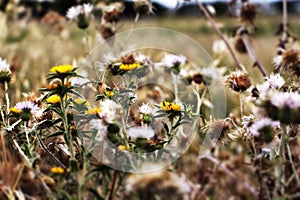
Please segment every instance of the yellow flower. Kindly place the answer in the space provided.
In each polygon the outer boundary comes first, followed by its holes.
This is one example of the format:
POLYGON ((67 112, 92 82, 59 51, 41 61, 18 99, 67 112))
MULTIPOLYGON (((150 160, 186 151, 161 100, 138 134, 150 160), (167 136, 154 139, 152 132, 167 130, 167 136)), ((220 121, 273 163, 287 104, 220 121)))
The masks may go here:
POLYGON ((71 65, 58 65, 53 67, 49 70, 53 73, 60 73, 60 74, 72 72, 70 71, 74 70, 74 67, 71 65))
POLYGON ((135 63, 131 64, 121 64, 119 67, 120 70, 129 71, 140 67, 142 66, 138 63, 135 63))
POLYGON ((79 104, 80 105, 84 104, 82 105, 86 106, 89 106, 90 105, 89 102, 83 99, 79 98, 77 98, 76 100, 75 98, 75 103, 79 104))
POLYGON ((90 108, 92 109, 88 109, 86 112, 86 114, 93 115, 99 114, 101 112, 101 108, 90 108))
POLYGON ((162 101, 160 104, 160 107, 162 110, 169 111, 171 110, 171 103, 166 101, 162 101))
POLYGON ((65 170, 61 167, 52 167, 51 169, 51 173, 56 174, 61 174, 65 173, 65 170))
POLYGON ((123 150, 127 150, 127 147, 124 145, 119 145, 119 149, 125 151, 123 150))
POLYGON ((60 96, 56 94, 54 95, 53 95, 47 98, 47 100, 46 100, 48 103, 55 104, 59 103, 61 100, 60 96))
POLYGON ((114 95, 114 92, 112 91, 106 91, 104 92, 107 97, 110 97, 114 95))
POLYGON ((179 111, 181 110, 181 106, 179 104, 167 102, 168 101, 162 101, 160 104, 160 108, 163 110, 168 111, 166 112, 171 111, 179 111))
POLYGON ((18 114, 22 112, 23 111, 16 108, 17 107, 14 107, 10 108, 9 112, 12 113, 17 113, 18 114))
POLYGON ((171 108, 171 110, 176 111, 180 111, 181 110, 181 106, 178 104, 172 103, 171 108))

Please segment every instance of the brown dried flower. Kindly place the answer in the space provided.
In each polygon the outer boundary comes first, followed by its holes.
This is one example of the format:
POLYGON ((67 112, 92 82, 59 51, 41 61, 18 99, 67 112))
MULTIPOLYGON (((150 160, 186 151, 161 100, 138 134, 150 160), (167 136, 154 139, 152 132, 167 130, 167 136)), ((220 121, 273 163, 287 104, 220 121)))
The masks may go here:
POLYGON ((273 62, 275 66, 275 72, 286 71, 290 71, 297 75, 298 76, 300 76, 300 51, 292 49, 287 51, 282 52, 282 54, 277 56, 273 59, 273 62))
POLYGON ((242 92, 248 89, 251 85, 251 81, 248 74, 246 72, 238 71, 236 72, 231 73, 231 75, 227 78, 226 83, 231 89, 237 92, 242 92))
POLYGON ((257 13, 257 6, 254 4, 246 3, 248 4, 243 5, 241 9, 240 16, 241 21, 246 22, 250 22, 248 23, 254 24, 254 20, 256 19, 257 13))

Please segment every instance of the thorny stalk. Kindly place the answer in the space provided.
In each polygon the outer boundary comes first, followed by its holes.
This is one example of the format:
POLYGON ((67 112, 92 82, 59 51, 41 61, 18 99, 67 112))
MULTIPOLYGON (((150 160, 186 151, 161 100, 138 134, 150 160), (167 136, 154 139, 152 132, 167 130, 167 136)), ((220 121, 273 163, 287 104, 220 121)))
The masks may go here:
POLYGON ((232 57, 236 67, 240 70, 242 71, 246 71, 244 67, 242 65, 238 60, 237 57, 234 52, 225 36, 223 34, 218 27, 217 27, 215 22, 210 15, 206 10, 200 0, 197 0, 197 3, 200 9, 211 24, 213 28, 215 31, 224 42, 232 57))

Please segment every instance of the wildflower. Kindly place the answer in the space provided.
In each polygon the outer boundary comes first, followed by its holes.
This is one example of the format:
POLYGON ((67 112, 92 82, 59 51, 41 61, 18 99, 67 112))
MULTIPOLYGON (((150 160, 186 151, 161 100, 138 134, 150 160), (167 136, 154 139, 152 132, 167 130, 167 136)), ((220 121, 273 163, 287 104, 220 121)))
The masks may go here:
POLYGON ((254 20, 256 19, 257 13, 257 6, 254 4, 246 3, 248 4, 243 5, 241 9, 240 15, 241 21, 246 22, 248 21, 249 22, 252 24, 254 24, 254 20))
POLYGON ((300 75, 300 51, 298 50, 290 49, 292 50, 284 51, 283 51, 281 55, 276 56, 273 60, 273 62, 275 66, 275 72, 286 71, 290 71, 294 73, 298 76, 300 75))
POLYGON ((87 106, 89 106, 89 102, 85 100, 80 98, 77 98, 74 100, 76 104, 87 106))
POLYGON ((246 90, 251 86, 251 82, 248 74, 244 72, 240 71, 236 71, 238 72, 234 72, 227 78, 226 82, 231 89, 237 92, 242 92, 246 90))
POLYGON ((151 2, 148 0, 135 0, 134 3, 134 9, 137 13, 142 14, 149 14, 153 12, 153 8, 151 2))
POLYGON ((14 113, 18 114, 22 112, 22 110, 17 109, 19 108, 13 107, 12 108, 11 107, 9 111, 10 113, 14 113))
POLYGON ((249 129, 250 134, 251 134, 256 137, 260 137, 264 142, 268 143, 272 141, 274 137, 274 132, 273 128, 280 125, 281 124, 277 121, 274 121, 268 118, 264 118, 257 121, 253 124, 251 126, 249 129))
POLYGON ((104 91, 105 96, 109 98, 113 96, 114 94, 114 92, 110 90, 105 90, 107 91, 104 91))
POLYGON ((119 17, 120 13, 124 10, 124 7, 122 3, 118 2, 114 3, 112 3, 106 6, 103 6, 102 9, 103 13, 102 17, 106 23, 107 22, 110 23, 114 23, 119 21, 119 17))
POLYGON ((98 41, 101 42, 102 42, 101 38, 100 37, 101 37, 105 40, 106 40, 113 37, 116 33, 116 31, 115 27, 110 24, 102 24, 99 30, 101 36, 99 37, 98 36, 98 41))
POLYGON ((71 7, 67 12, 66 16, 71 20, 78 20, 78 27, 82 29, 84 29, 88 27, 89 23, 87 19, 91 16, 91 13, 93 9, 93 5, 92 5, 88 3, 87 4, 79 5, 71 7))
POLYGON ((265 100, 266 99, 271 95, 274 90, 279 90, 285 83, 285 81, 280 74, 275 74, 271 73, 269 77, 266 77, 264 82, 262 84, 258 84, 256 87, 257 91, 257 95, 261 100, 265 100))
POLYGON ((148 139, 152 138, 155 134, 152 128, 144 126, 135 126, 137 127, 133 127, 128 130, 128 136, 133 139, 140 138, 144 138, 148 139))
POLYGON ((34 103, 30 101, 22 101, 24 102, 20 102, 15 105, 15 108, 22 111, 23 112, 25 111, 29 111, 33 113, 37 112, 39 110, 38 106, 34 103))
POLYGON ((109 99, 107 99, 105 100, 100 102, 100 106, 101 110, 100 117, 104 122, 109 124, 113 123, 114 120, 116 116, 116 114, 120 114, 120 112, 121 106, 117 104, 113 101, 109 99))
POLYGON ((71 72, 75 69, 72 65, 58 65, 53 67, 49 70, 53 73, 56 74, 65 74, 71 72))
POLYGON ((241 54, 246 54, 248 52, 246 47, 242 38, 243 37, 239 35, 238 34, 235 38, 234 44, 235 50, 241 54))
POLYGON ((143 103, 138 109, 138 111, 142 114, 147 115, 151 114, 153 110, 151 106, 147 103, 143 103))
POLYGON ((273 94, 271 98, 271 104, 278 108, 284 108, 286 107, 292 109, 296 109, 300 108, 300 94, 295 92, 277 92, 273 94))
POLYGON ((179 70, 179 67, 187 62, 187 60, 185 56, 181 55, 178 56, 173 54, 165 54, 165 55, 162 60, 161 62, 166 66, 170 68, 174 68, 176 69, 178 68, 179 70))
POLYGON ((119 67, 120 70, 128 71, 133 70, 142 66, 138 63, 134 63, 132 64, 121 64, 119 67))
POLYGON ((274 120, 278 120, 283 123, 299 123, 300 121, 300 94, 296 92, 281 92, 277 91, 272 93, 269 98, 265 102, 264 106, 265 112, 268 116, 274 120))
POLYGON ((38 112, 39 108, 38 105, 30 101, 24 101, 16 104, 15 107, 14 107, 10 109, 10 113, 17 114, 22 120, 26 121, 30 120, 31 116, 37 112, 38 112))
POLYGON ((127 148, 125 145, 119 145, 119 149, 124 151, 128 149, 127 148))
POLYGON ((89 26, 89 22, 88 19, 91 15, 91 13, 93 9, 93 5, 92 5, 88 3, 87 4, 79 5, 71 7, 67 12, 66 16, 71 20, 77 20, 77 22, 78 28, 83 29, 87 28, 89 26))
POLYGON ((60 103, 61 99, 59 95, 55 94, 56 95, 53 95, 47 98, 46 101, 51 104, 56 104, 60 103))
POLYGON ((165 111, 169 112, 170 111, 180 111, 181 109, 181 105, 176 103, 171 103, 166 101, 162 101, 160 104, 160 108, 165 111))
POLYGON ((8 82, 6 83, 10 82, 12 73, 11 72, 9 64, 7 63, 5 59, 0 58, 0 83, 8 82))
POLYGON ((87 110, 86 113, 86 114, 91 115, 97 115, 101 112, 101 108, 91 108, 87 110))
POLYGON ((61 174, 65 173, 65 170, 61 167, 52 167, 50 171, 52 172, 50 173, 57 174, 61 174))

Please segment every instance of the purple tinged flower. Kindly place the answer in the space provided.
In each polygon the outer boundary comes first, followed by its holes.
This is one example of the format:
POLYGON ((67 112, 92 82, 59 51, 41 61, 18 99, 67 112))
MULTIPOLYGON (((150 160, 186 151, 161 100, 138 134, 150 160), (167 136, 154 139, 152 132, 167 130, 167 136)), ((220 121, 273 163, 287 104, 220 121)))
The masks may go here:
POLYGON ((30 101, 22 101, 24 102, 20 102, 15 105, 15 109, 16 108, 19 110, 26 111, 30 111, 32 113, 36 113, 39 109, 38 105, 30 101))
POLYGON ((251 134, 256 137, 259 137, 261 134, 261 130, 262 130, 267 127, 271 127, 272 128, 280 125, 281 124, 277 121, 274 121, 268 118, 265 118, 258 120, 252 125, 251 126, 249 130, 250 134, 251 134))
POLYGON ((291 109, 299 109, 300 107, 300 94, 296 92, 274 92, 271 97, 270 101, 272 105, 278 108, 283 108, 287 107, 291 109))

